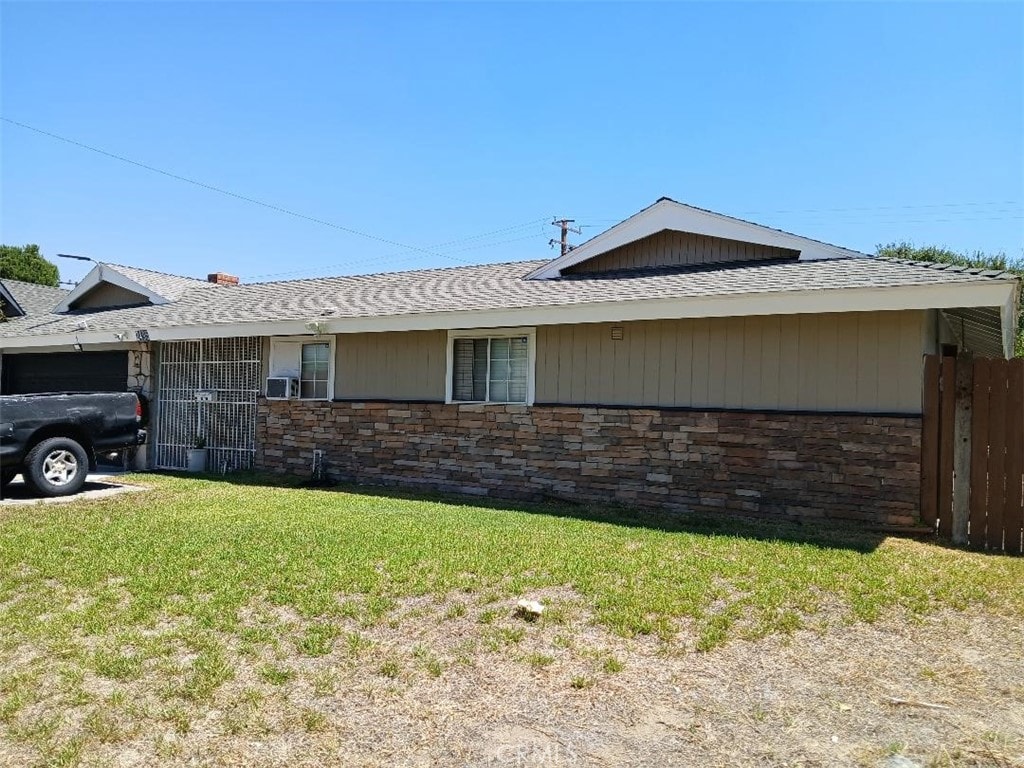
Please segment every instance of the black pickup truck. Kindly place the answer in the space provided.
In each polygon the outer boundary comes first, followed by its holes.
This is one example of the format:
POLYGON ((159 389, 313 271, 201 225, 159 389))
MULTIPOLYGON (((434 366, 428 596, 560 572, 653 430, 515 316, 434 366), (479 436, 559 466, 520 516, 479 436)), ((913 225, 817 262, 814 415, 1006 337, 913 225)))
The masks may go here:
POLYGON ((26 483, 43 496, 69 496, 82 488, 88 472, 96 467, 96 454, 119 450, 144 443, 146 434, 142 427, 143 408, 139 397, 132 393, 53 393, 4 396, 0 397, 0 487, 5 487, 18 473, 22 474, 26 483))

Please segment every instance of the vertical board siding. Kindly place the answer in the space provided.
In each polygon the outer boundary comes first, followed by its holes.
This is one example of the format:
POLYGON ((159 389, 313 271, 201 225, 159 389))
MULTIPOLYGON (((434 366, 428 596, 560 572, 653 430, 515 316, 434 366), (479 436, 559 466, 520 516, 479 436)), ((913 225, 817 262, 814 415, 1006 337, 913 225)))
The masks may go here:
POLYGON ((761 391, 762 365, 762 341, 761 318, 747 316, 744 320, 743 329, 743 383, 741 395, 741 407, 750 408, 757 402, 763 398, 761 391))
POLYGON ((336 342, 335 379, 335 397, 341 399, 381 399, 442 400, 445 395, 447 336, 444 331, 341 334, 336 342))
POLYGON ((74 303, 72 309, 101 308, 106 308, 122 306, 129 306, 152 303, 148 297, 114 284, 102 282, 74 303))
POLYGON ((798 258, 798 251, 670 230, 666 230, 612 250, 564 270, 565 274, 584 274, 601 272, 671 266, 690 266, 713 263, 754 261, 798 258))
POLYGON ((887 375, 884 368, 879 366, 879 337, 880 313, 859 313, 858 322, 857 344, 858 348, 857 385, 857 402, 877 402, 879 391, 879 375, 887 375))
MULTIPOLYGON (((877 344, 879 365, 883 366, 877 377, 879 401, 900 403, 898 362, 894 371, 886 371, 884 361, 902 361, 900 345, 900 324, 897 317, 889 314, 879 316, 877 344)), ((920 367, 920 358, 915 356, 920 367)))
MULTIPOLYGON (((712 400, 710 369, 711 320, 704 318, 690 321, 680 321, 682 325, 681 334, 691 336, 693 353, 690 372, 691 382, 691 398, 687 404, 698 407, 708 405, 712 400)), ((687 405, 684 400, 673 404, 681 406, 687 405)))
POLYGON ((726 408, 736 409, 743 407, 743 395, 745 387, 744 372, 744 352, 745 330, 744 322, 745 318, 727 318, 723 324, 723 329, 725 337, 724 354, 725 369, 724 374, 724 403, 726 408))
POLYGON ((643 405, 673 407, 820 410, 920 413, 922 401, 922 341, 927 314, 923 311, 873 312, 580 324, 559 329, 538 327, 537 401, 546 403, 643 405), (612 340, 612 328, 622 327, 623 339, 612 340))
MULTIPOLYGON (((629 405, 687 407, 920 413, 921 406, 921 341, 926 314, 916 311, 671 320, 537 327, 536 401, 544 403, 629 405), (611 339, 614 327, 622 327, 623 339, 611 339)), ((440 400, 444 399, 447 334, 443 331, 340 334, 336 346, 336 398, 344 399, 440 400)))
MULTIPOLYGON (((839 335, 839 324, 837 314, 819 316, 818 327, 818 348, 817 352, 818 362, 817 389, 816 406, 823 409, 836 409, 838 402, 838 359, 844 352, 845 340, 839 335)), ((914 362, 920 365, 919 356, 915 356, 914 362)))
POLYGON ((781 332, 779 362, 779 408, 798 408, 800 400, 799 379, 802 360, 800 355, 799 316, 794 315, 781 317, 781 332))
POLYGON ((800 315, 798 320, 799 326, 799 349, 805 350, 816 359, 814 364, 801 365, 797 380, 798 391, 797 398, 797 407, 806 410, 813 410, 819 405, 818 390, 819 379, 827 373, 820 354, 819 339, 819 328, 820 318, 816 315, 800 315))
POLYGON ((761 350, 759 384, 759 388, 756 395, 751 396, 748 407, 755 407, 755 403, 760 399, 761 407, 775 409, 779 407, 780 399, 780 365, 782 330, 781 325, 781 318, 777 316, 768 316, 761 318, 750 318, 760 321, 761 331, 761 350))

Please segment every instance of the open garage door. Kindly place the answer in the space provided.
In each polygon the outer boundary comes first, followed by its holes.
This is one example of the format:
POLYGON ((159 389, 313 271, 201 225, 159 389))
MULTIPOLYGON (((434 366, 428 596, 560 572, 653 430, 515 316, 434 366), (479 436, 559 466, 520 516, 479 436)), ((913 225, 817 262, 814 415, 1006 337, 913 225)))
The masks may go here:
POLYGON ((4 354, 2 360, 2 374, 0 378, 0 393, 5 394, 28 394, 32 393, 72 391, 77 392, 126 391, 128 375, 128 353, 124 351, 106 351, 102 352, 75 352, 4 354))

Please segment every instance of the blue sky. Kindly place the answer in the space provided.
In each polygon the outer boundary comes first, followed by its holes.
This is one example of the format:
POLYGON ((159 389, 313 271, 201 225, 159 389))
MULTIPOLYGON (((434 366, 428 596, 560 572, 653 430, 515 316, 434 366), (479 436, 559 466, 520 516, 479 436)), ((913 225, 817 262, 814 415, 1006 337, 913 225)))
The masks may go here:
MULTIPOLYGON (((2 242, 38 242, 49 257, 61 251, 184 274, 224 270, 248 279, 336 274, 548 257, 552 215, 575 217, 589 237, 663 195, 864 251, 893 238, 1022 255, 1024 240, 1024 3, 613 4, 97 3, 2 3, 2 116, 238 194, 430 252, 397 247, 270 210, 129 165, 2 122, 2 242)), ((64 276, 80 277, 83 265, 61 261, 64 276)))

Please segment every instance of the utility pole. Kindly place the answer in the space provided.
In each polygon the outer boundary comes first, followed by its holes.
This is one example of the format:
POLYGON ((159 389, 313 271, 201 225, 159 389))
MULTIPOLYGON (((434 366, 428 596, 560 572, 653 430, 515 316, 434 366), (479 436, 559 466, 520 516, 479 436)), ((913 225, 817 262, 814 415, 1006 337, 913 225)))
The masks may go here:
POLYGON ((549 241, 550 247, 560 243, 561 255, 563 256, 575 247, 568 243, 568 233, 582 234, 582 228, 569 226, 575 223, 575 220, 569 219, 553 219, 550 225, 560 227, 561 232, 560 241, 553 238, 549 241))

